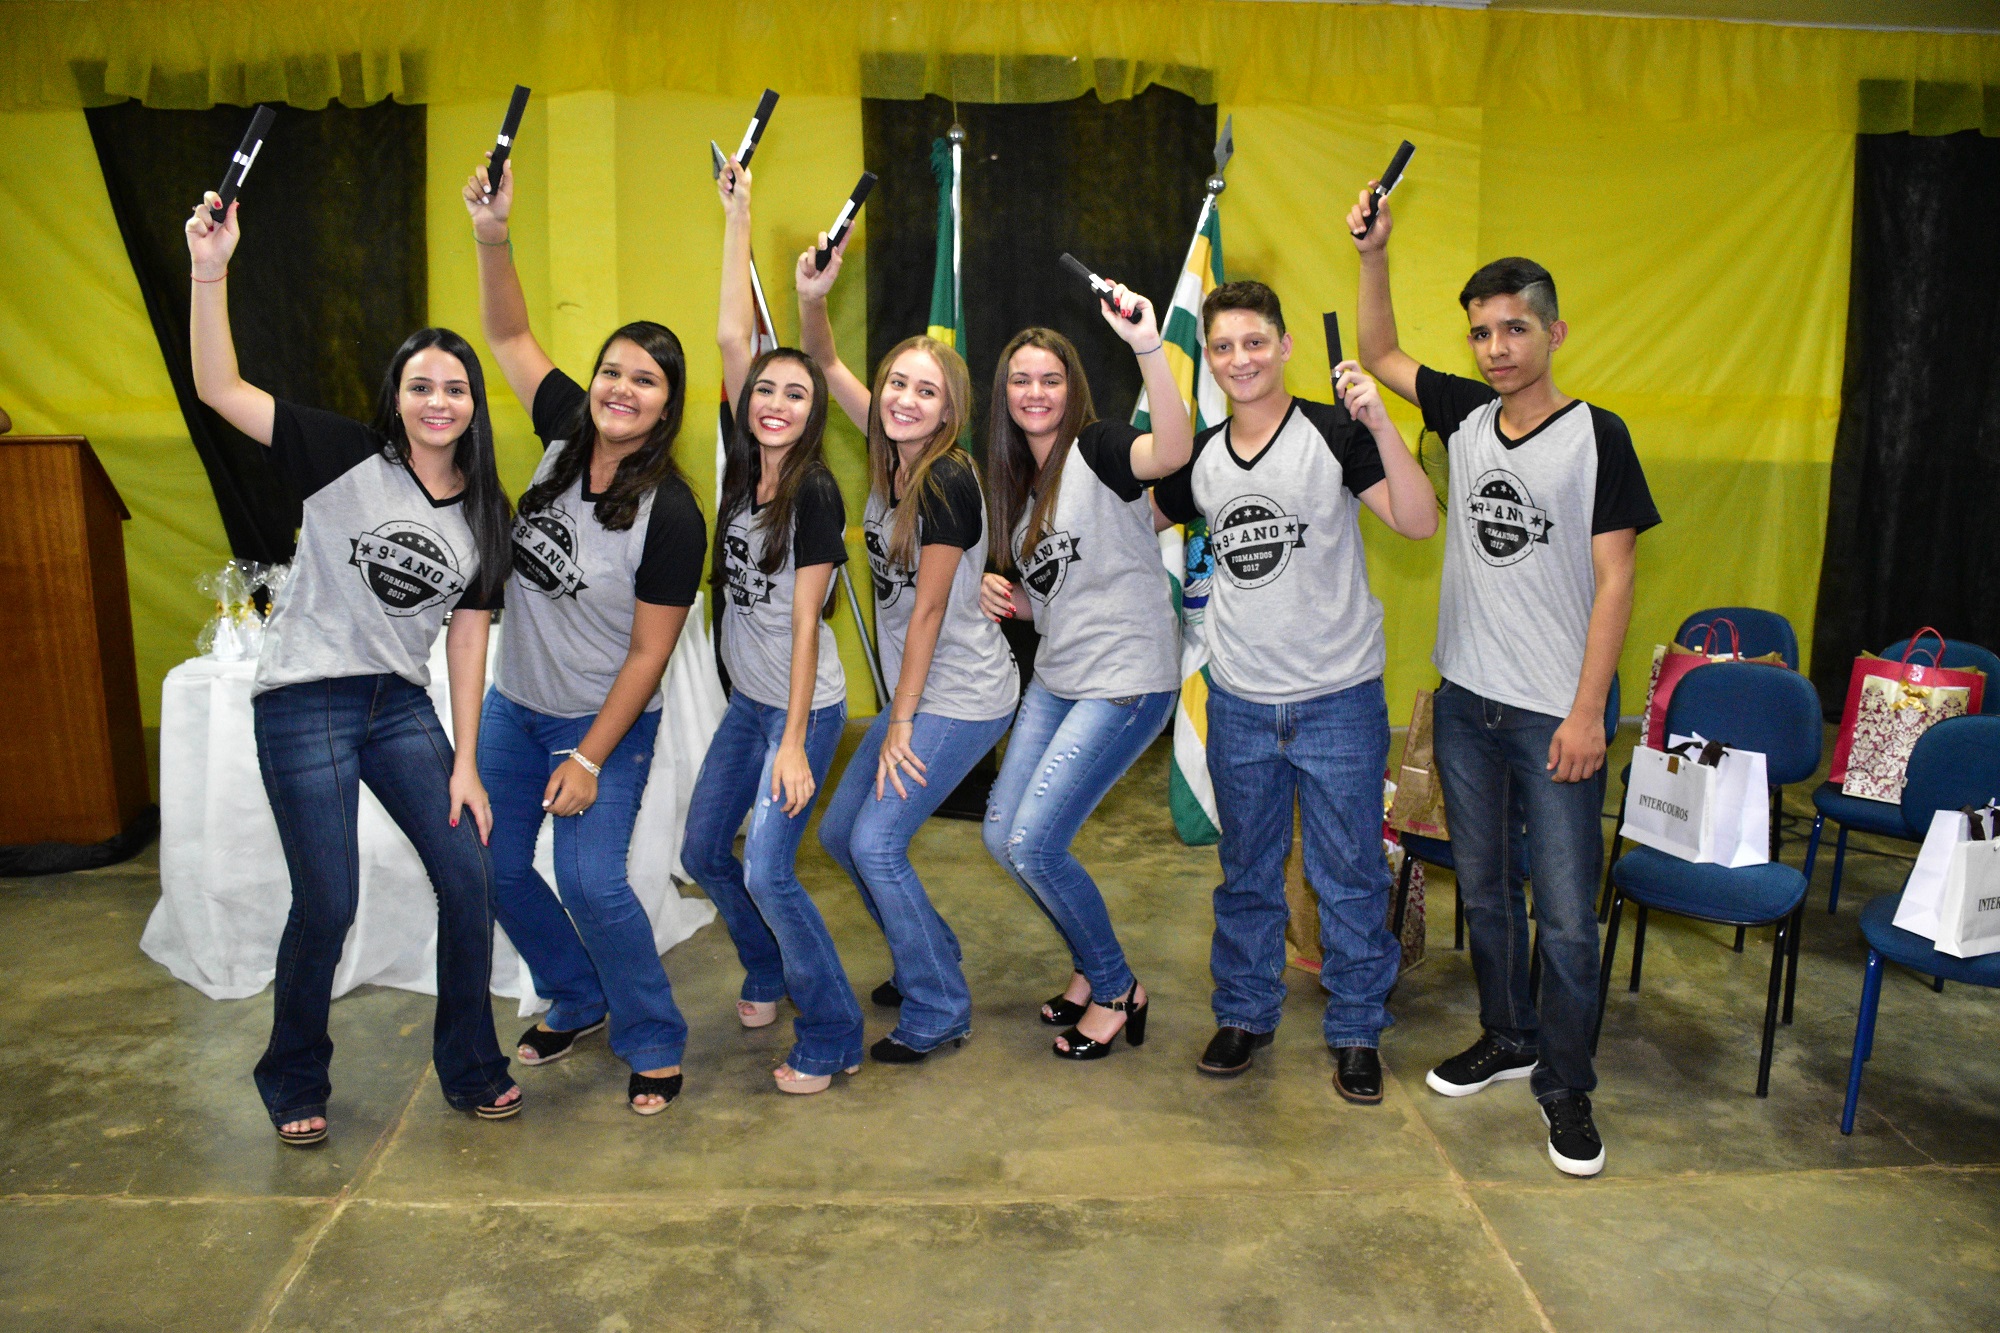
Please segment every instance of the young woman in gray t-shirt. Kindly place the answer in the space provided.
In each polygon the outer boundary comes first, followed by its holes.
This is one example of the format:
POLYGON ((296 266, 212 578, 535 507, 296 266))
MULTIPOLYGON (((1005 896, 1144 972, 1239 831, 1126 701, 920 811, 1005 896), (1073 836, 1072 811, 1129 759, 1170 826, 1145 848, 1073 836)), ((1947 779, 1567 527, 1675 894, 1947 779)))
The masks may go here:
POLYGON ((731 698, 694 786, 683 851, 683 864, 725 917, 746 973, 737 1013, 746 1028, 774 1020, 777 999, 789 995, 798 1012, 793 1050, 774 1074, 779 1091, 801 1095, 826 1090, 835 1072, 856 1072, 862 1056, 863 1018, 825 922, 796 874, 796 853, 816 795, 827 775, 845 723, 845 683, 826 621, 835 566, 845 560, 845 513, 840 492, 822 457, 828 386, 810 356, 785 347, 754 355, 756 323, 750 271, 750 172, 731 161, 716 182, 726 218, 718 336, 726 392, 734 407, 711 570, 722 659, 732 684, 731 698), (747 814, 750 820, 741 862, 732 847, 747 814))
POLYGON ((1067 1027, 1051 1048, 1056 1057, 1075 1060, 1105 1057, 1121 1030, 1135 1047, 1144 1040, 1147 997, 1127 964, 1097 885, 1069 848, 1088 815, 1166 725, 1179 684, 1179 640, 1168 577, 1160 558, 1144 483, 1175 471, 1190 457, 1192 434, 1149 302, 1118 285, 1100 313, 1137 356, 1153 408, 1153 431, 1145 435, 1124 424, 1095 421, 1088 385, 1073 344, 1052 330, 1030 328, 1009 341, 995 369, 988 451, 992 480, 992 527, 1004 553, 1001 565, 1021 581, 994 574, 985 578, 981 600, 991 617, 1031 616, 1042 637, 999 775, 994 783, 984 828, 987 849, 1048 916, 1070 949, 1073 971, 1068 987, 1040 1009, 1043 1022, 1067 1027))

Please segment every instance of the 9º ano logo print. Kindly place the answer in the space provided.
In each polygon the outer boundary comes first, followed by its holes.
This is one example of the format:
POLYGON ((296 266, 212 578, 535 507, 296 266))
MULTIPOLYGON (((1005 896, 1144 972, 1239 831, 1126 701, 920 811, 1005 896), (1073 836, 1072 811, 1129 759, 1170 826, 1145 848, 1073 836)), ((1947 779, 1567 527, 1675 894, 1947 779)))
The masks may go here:
POLYGON ((577 557, 579 541, 576 519, 560 506, 551 506, 517 519, 512 535, 513 548, 512 557, 513 568, 522 580, 551 598, 573 597, 587 588, 577 557))
POLYGON ((886 538, 879 520, 870 519, 864 523, 864 543, 867 551, 878 607, 884 609, 895 606, 905 588, 913 587, 916 580, 915 570, 903 570, 893 564, 889 557, 886 538))
POLYGON ((1243 495, 1227 503, 1209 537, 1215 566, 1236 586, 1248 589, 1263 587, 1279 578, 1287 567, 1292 550, 1303 546, 1308 525, 1283 511, 1276 501, 1261 495, 1243 495))
POLYGON ((1492 469, 1477 478, 1466 501, 1466 516, 1472 524, 1476 549, 1489 564, 1502 567, 1516 563, 1530 555, 1537 544, 1547 545, 1554 525, 1543 510, 1537 507, 1522 479, 1503 469, 1492 469))
POLYGON ((1024 553, 1021 563, 1023 585, 1032 597, 1045 604, 1051 602, 1063 586, 1068 568, 1076 559, 1080 550, 1080 542, 1068 532, 1053 532, 1036 544, 1032 551, 1024 553))
POLYGON ((454 552, 441 534, 419 523, 396 519, 352 540, 350 563, 360 570, 364 582, 390 616, 407 617, 458 597, 466 585, 454 552))

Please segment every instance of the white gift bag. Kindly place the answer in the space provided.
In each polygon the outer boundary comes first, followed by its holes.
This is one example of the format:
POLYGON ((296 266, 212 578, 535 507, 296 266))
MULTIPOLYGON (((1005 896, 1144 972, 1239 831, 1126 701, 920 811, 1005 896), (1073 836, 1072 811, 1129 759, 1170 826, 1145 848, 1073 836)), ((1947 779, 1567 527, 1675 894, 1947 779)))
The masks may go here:
MULTIPOLYGON (((1951 919, 1945 914, 1947 886, 1958 862, 1957 849, 1984 841, 2000 833, 2000 806, 1990 802, 1983 810, 1936 810, 1891 924, 1936 943, 1948 933, 1944 923, 1951 919)), ((1992 887, 1971 897, 1976 908, 1978 900, 2000 891, 1992 887)), ((1981 869, 1974 865, 1968 882, 1976 885, 1981 869)), ((2000 949, 2000 942, 1979 953, 2000 949)), ((1974 940, 1984 936, 1975 929, 1974 940)))
POLYGON ((1769 859, 1769 800, 1765 756, 1760 752, 1735 750, 1699 738, 1674 737, 1668 750, 1635 749, 1623 837, 1691 862, 1718 864, 1733 868, 1766 863, 1769 859))
POLYGON ((1934 942, 1939 952, 1966 959, 2000 951, 2000 841, 1985 839, 1960 843, 1954 848, 1946 875, 1943 900, 1939 910, 1940 926, 1934 942))

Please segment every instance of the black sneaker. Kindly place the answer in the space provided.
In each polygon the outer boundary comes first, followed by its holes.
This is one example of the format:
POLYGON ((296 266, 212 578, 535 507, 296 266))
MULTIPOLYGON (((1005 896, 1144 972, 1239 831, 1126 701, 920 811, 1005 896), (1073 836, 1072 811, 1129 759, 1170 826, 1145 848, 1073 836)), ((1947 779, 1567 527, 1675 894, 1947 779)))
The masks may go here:
POLYGON ((1542 1115, 1549 1129, 1548 1151, 1553 1164, 1561 1171, 1574 1176, 1585 1177, 1597 1175, 1603 1168, 1606 1156, 1602 1141, 1593 1123, 1589 1098, 1583 1093, 1570 1093, 1553 1098, 1542 1104, 1542 1115))
POLYGON ((1477 1093, 1496 1081, 1525 1078, 1531 1074, 1537 1062, 1536 1053, 1511 1050, 1501 1045, 1489 1033, 1483 1035, 1471 1048, 1441 1063, 1426 1074, 1426 1083, 1432 1090, 1446 1096, 1459 1097, 1477 1093))

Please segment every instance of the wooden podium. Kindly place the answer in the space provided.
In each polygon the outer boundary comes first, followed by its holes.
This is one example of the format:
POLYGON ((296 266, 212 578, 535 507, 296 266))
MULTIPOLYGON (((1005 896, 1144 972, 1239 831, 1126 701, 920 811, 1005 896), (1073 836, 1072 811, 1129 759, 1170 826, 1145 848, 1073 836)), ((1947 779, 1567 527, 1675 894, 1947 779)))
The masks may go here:
POLYGON ((149 784, 140 710, 121 522, 130 515, 87 440, 81 436, 0 436, 0 683, 0 719, 0 846, 48 841, 90 844, 114 838, 149 804, 149 784))

